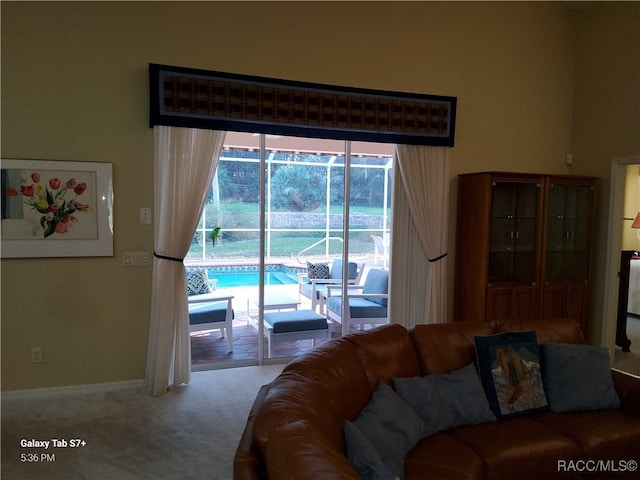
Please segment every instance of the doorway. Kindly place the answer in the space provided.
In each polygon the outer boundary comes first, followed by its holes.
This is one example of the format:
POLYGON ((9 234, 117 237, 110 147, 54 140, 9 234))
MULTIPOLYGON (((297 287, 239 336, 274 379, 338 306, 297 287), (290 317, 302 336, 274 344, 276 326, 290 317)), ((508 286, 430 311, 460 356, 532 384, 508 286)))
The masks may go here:
POLYGON ((613 367, 625 371, 640 375, 640 320, 632 315, 627 318, 625 329, 631 343, 630 352, 623 352, 621 347, 616 345, 616 336, 618 324, 618 303, 620 299, 620 291, 621 251, 640 249, 640 239, 634 244, 633 239, 636 233, 630 229, 633 221, 640 208, 640 157, 619 158, 612 161, 609 222, 607 245, 607 260, 605 286, 605 313, 602 326, 602 343, 608 346, 613 367), (639 183, 637 192, 630 191, 629 182, 635 182, 639 183), (632 205, 637 198, 638 205, 632 205), (636 178, 629 179, 634 173, 636 178))

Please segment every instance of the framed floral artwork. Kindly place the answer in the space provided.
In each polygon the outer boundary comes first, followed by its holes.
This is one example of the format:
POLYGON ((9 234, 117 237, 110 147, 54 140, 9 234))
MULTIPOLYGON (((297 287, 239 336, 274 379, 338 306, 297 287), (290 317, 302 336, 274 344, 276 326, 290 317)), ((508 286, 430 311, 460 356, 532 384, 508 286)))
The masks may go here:
POLYGON ((7 159, 1 161, 0 170, 1 206, 1 257, 6 258, 104 256, 113 256, 113 195, 112 164, 106 163, 7 159))

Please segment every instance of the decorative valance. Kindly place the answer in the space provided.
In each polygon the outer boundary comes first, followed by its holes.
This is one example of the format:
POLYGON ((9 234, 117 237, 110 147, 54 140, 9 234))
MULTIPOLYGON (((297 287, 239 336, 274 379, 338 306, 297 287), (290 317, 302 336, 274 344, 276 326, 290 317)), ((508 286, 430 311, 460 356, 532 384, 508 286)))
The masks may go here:
POLYGON ((443 146, 454 146, 456 97, 451 97, 343 87, 160 65, 150 63, 150 126, 162 125, 299 136, 391 143, 443 146))

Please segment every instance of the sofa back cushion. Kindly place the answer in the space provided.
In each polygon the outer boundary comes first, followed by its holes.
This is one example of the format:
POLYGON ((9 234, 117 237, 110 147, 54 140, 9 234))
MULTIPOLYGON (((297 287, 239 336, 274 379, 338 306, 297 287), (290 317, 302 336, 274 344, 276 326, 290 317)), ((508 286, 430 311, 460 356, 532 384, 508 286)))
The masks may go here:
POLYGON ((421 375, 446 373, 463 368, 470 363, 476 360, 474 336, 480 336, 491 335, 495 331, 490 323, 464 321, 444 324, 421 324, 414 326, 410 333, 414 343, 421 369, 421 375))
POLYGON ((550 342, 578 344, 585 344, 587 343, 579 324, 576 320, 568 319, 540 319, 536 320, 522 320, 506 322, 494 322, 495 333, 510 332, 516 332, 534 330, 539 344, 550 342))
POLYGON ((353 480, 361 480, 360 476, 341 450, 329 443, 316 427, 306 420, 299 420, 277 428, 273 433, 267 447, 265 461, 269 480, 295 480, 307 478, 353 480))
POLYGON ((306 420, 335 447, 343 451, 344 445, 343 427, 345 419, 354 419, 370 399, 371 389, 354 344, 344 338, 340 338, 322 345, 289 363, 278 377, 272 382, 254 422, 254 442, 263 453, 273 431, 281 425, 299 420, 306 420))
POLYGON ((374 390, 380 380, 391 385, 393 377, 411 377, 420 375, 420 365, 409 333, 405 327, 397 324, 392 324, 365 331, 352 334, 347 338, 356 346, 358 355, 369 382, 370 389, 374 390))

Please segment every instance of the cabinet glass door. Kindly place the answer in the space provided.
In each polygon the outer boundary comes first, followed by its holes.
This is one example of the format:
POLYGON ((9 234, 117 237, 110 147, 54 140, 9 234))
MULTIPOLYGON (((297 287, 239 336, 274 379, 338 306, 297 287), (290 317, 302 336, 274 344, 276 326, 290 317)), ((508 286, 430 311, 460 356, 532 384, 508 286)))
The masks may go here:
POLYGON ((549 191, 547 243, 546 252, 546 275, 545 279, 547 283, 566 282, 584 282, 588 280, 589 258, 589 227, 593 190, 591 186, 586 185, 571 185, 551 184, 549 191))
POLYGON ((489 282, 505 282, 523 284, 532 284, 535 280, 536 229, 538 210, 538 185, 531 183, 495 182, 492 186, 491 213, 491 225, 489 271, 489 282))

